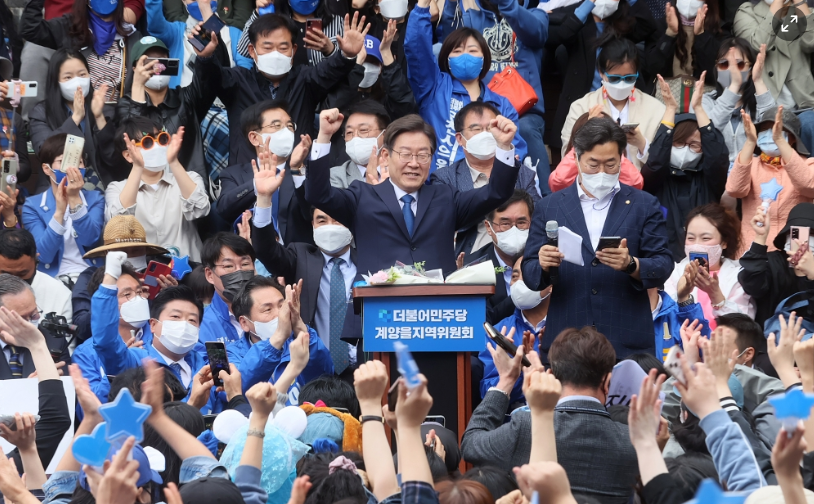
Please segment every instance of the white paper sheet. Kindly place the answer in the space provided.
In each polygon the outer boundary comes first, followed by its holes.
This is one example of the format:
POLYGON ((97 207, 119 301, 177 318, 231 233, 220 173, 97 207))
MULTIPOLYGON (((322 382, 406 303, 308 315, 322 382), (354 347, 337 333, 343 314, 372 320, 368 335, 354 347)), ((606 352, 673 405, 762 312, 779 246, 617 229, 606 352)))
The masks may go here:
POLYGON ((558 248, 561 253, 565 255, 563 260, 580 266, 584 266, 581 248, 582 244, 582 237, 564 226, 560 226, 558 230, 559 231, 558 240, 558 248))

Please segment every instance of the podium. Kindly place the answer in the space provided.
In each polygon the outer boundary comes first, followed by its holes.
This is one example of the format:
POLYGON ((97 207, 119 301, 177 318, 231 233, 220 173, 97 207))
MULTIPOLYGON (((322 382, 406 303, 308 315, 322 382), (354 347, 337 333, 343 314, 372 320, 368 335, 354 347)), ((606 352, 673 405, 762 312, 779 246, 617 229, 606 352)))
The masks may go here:
POLYGON ((447 284, 407 284, 403 285, 368 286, 353 288, 354 310, 362 315, 363 349, 385 364, 392 383, 399 375, 395 358, 392 354, 394 340, 406 344, 412 353, 421 372, 428 378, 433 405, 429 415, 442 415, 445 419, 446 427, 457 432, 460 443, 472 412, 471 353, 485 350, 486 338, 483 326, 486 315, 486 299, 495 293, 495 285, 447 284))

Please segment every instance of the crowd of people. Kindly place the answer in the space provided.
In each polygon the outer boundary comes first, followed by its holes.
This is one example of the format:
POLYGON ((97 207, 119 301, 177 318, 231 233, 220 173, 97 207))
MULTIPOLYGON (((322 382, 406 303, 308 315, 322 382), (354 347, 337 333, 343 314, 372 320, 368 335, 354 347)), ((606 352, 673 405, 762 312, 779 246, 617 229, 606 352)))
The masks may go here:
POLYGON ((0 380, 37 379, 39 411, 14 411, 1 417, 0 436, 16 449, 0 459, 0 499, 19 504, 46 502, 124 504, 238 503, 643 504, 714 503, 722 491, 734 502, 800 504, 814 501, 814 420, 809 416, 814 397, 814 290, 814 15, 808 1, 763 0, 29 0, 20 14, 0 4, 0 380), (494 288, 481 315, 519 348, 513 356, 475 329, 481 350, 470 355, 471 411, 463 430, 438 422, 430 393, 453 385, 415 376, 392 383, 388 368, 365 349, 361 317, 351 294, 364 276, 402 264, 448 274, 488 260, 494 267, 494 288), (114 443, 102 468, 82 463, 72 445, 85 445, 104 420, 99 408, 128 394, 151 409, 143 438, 114 443), (801 393, 809 407, 791 422, 769 400, 801 393), (635 369, 632 397, 612 395, 635 369), (65 393, 68 374, 76 394, 65 393))

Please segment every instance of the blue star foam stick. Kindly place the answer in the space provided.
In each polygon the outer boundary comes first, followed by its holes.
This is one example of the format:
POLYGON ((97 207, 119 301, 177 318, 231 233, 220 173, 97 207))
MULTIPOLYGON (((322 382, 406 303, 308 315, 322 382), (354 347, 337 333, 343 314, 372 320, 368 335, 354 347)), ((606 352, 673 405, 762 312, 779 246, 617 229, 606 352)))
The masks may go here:
POLYGON ((797 424, 799 420, 807 420, 810 415, 812 406, 814 406, 814 394, 808 394, 804 393, 799 389, 796 388, 784 394, 775 395, 768 398, 769 403, 774 407, 776 418, 780 420, 783 426, 789 434, 793 433, 796 429, 797 424))
POLYGON ((184 276, 193 270, 189 264, 189 255, 182 257, 174 257, 172 264, 172 269, 171 273, 174 278, 178 280, 182 280, 184 276))
MULTIPOLYGON (((768 182, 760 184, 761 186, 761 195, 762 205, 764 212, 768 213, 769 207, 771 201, 776 201, 779 194, 783 189, 783 186, 779 184, 776 178, 774 178, 768 182)), ((757 223, 759 227, 763 227, 763 222, 757 223)))
POLYGON ((152 410, 150 406, 135 402, 129 390, 122 388, 114 401, 99 407, 99 412, 106 422, 106 440, 112 443, 118 441, 123 442, 128 436, 134 436, 137 443, 144 439, 143 425, 149 416, 152 410))
POLYGON ((749 492, 743 492, 731 493, 722 491, 720 487, 711 479, 704 479, 700 485, 694 498, 685 504, 740 504, 744 503, 749 492))
MULTIPOLYGON (((105 439, 106 423, 102 422, 96 426, 90 435, 80 435, 74 441, 72 447, 72 452, 75 459, 82 464, 89 465, 96 468, 102 468, 112 445, 105 439)), ((99 470, 100 473, 104 471, 99 470)))

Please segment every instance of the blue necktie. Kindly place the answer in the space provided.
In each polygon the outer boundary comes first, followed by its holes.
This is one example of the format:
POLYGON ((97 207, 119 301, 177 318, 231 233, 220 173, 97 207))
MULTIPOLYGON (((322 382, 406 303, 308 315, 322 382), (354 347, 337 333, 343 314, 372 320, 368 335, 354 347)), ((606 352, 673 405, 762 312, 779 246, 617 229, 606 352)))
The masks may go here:
POLYGON ((170 369, 174 372, 176 376, 182 384, 182 385, 186 386, 182 377, 182 369, 179 363, 173 363, 169 365, 170 369))
POLYGON ((13 378, 22 378, 22 372, 21 353, 17 347, 11 345, 7 345, 10 350, 10 354, 8 362, 12 377, 13 378))
POLYGON ((330 353, 333 361, 336 374, 340 374, 349 366, 348 345, 340 339, 342 334, 347 308, 347 290, 341 269, 341 265, 346 262, 340 258, 334 258, 330 260, 332 264, 330 283, 330 330, 329 341, 330 353))
POLYGON ((399 199, 404 203, 402 209, 403 214, 407 230, 412 239, 413 234, 414 220, 414 215, 412 211, 411 205, 414 200, 413 196, 407 194, 399 199))

